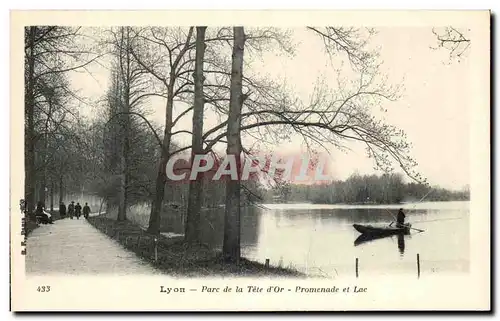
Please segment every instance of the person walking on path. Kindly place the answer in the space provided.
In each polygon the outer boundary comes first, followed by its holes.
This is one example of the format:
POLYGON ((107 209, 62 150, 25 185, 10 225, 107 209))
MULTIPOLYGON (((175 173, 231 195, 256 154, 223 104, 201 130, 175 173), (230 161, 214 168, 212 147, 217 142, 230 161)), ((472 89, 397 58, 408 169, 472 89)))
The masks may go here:
POLYGON ((88 203, 85 203, 85 206, 83 208, 83 214, 85 219, 88 219, 89 218, 90 210, 90 206, 89 208, 88 203))
POLYGON ((82 208, 80 204, 79 203, 78 201, 75 207, 75 214, 78 220, 81 215, 81 212, 82 208))
POLYGON ((68 207, 68 213, 71 219, 73 219, 75 208, 74 201, 72 201, 70 205, 68 207))
POLYGON ((61 219, 65 217, 66 215, 66 204, 65 206, 64 202, 61 202, 59 206, 59 211, 60 217, 61 219))

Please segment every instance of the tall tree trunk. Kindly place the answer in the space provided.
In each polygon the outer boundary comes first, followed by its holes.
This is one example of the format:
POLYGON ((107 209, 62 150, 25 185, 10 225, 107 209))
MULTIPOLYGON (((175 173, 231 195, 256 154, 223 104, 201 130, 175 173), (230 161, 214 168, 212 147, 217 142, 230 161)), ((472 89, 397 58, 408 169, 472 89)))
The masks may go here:
POLYGON ((161 219, 160 215, 165 192, 165 185, 167 180, 166 171, 166 166, 169 159, 172 128, 173 94, 174 79, 171 74, 170 82, 168 88, 168 94, 166 106, 166 115, 164 135, 162 147, 162 158, 159 164, 158 169, 155 188, 149 221, 148 233, 155 234, 159 234, 160 230, 161 219))
POLYGON ((162 146, 162 157, 158 168, 155 191, 152 200, 151 212, 149 221, 148 232, 154 234, 160 233, 161 215, 160 217, 163 200, 165 196, 165 184, 167 183, 166 166, 170 157, 170 148, 173 123, 172 110, 173 112, 174 88, 177 78, 177 68, 181 58, 185 55, 189 48, 190 41, 193 31, 193 27, 190 27, 184 46, 173 63, 170 67, 169 79, 167 87, 167 93, 166 112, 164 136, 162 146))
POLYGON ((122 35, 122 42, 121 55, 125 55, 124 59, 120 59, 123 82, 122 109, 123 128, 121 146, 122 146, 120 158, 120 188, 118 212, 117 220, 122 221, 126 220, 127 200, 128 170, 129 139, 128 139, 130 127, 130 117, 128 113, 130 112, 130 99, 131 81, 132 81, 130 64, 131 66, 130 55, 131 57, 130 30, 128 26, 121 29, 122 35), (123 48, 123 40, 126 40, 125 48, 123 48))
POLYGON ((54 210, 54 184, 52 180, 51 179, 50 190, 50 211, 53 212, 54 210))
POLYGON ((236 181, 228 178, 226 185, 226 201, 224 227, 223 254, 225 262, 239 264, 240 256, 240 176, 241 162, 240 155, 241 151, 240 140, 240 129, 242 104, 244 99, 242 93, 243 59, 244 54, 245 36, 243 27, 234 27, 234 38, 232 58, 232 68, 230 90, 230 105, 228 118, 227 141, 227 156, 233 155, 236 160, 238 178, 236 181))
POLYGON ((64 182, 63 178, 62 169, 59 178, 59 203, 60 205, 63 201, 64 199, 64 182))
POLYGON ((149 218, 148 233, 155 234, 159 234, 160 230, 160 218, 161 208, 163 201, 165 190, 166 175, 165 172, 166 163, 164 158, 160 162, 157 174, 154 195, 152 203, 150 216, 149 218))
MULTIPOLYGON (((194 78, 194 100, 192 126, 192 155, 191 159, 193 162, 195 155, 203 153, 203 141, 202 137, 203 133, 204 95, 203 90, 204 77, 203 68, 205 48, 205 35, 206 27, 197 27, 195 67, 194 78)), ((198 175, 195 180, 190 181, 188 196, 187 218, 185 228, 185 241, 191 243, 198 241, 199 237, 201 202, 202 195, 203 177, 202 173, 198 175)))
MULTIPOLYGON (((120 147, 119 161, 119 184, 118 207, 118 211, 117 220, 122 221, 126 219, 126 177, 125 179, 126 173, 126 168, 124 139, 125 135, 122 131, 121 148, 120 147)), ((122 115, 123 119, 128 115, 122 115)))
POLYGON ((34 55, 34 51, 36 32, 36 27, 29 27, 28 40, 29 53, 27 57, 27 68, 25 80, 25 131, 25 193, 26 209, 30 216, 33 212, 35 207, 35 164, 34 117, 34 106, 35 102, 34 93, 34 65, 35 61, 34 55))
POLYGON ((37 201, 40 201, 44 203, 44 207, 45 206, 46 200, 46 182, 45 177, 43 174, 40 180, 39 190, 38 199, 37 201))
POLYGON ((35 185, 35 190, 33 198, 34 198, 35 204, 35 209, 37 203, 40 198, 40 183, 39 178, 38 180, 36 176, 35 178, 36 178, 34 183, 35 185))
MULTIPOLYGON (((39 201, 43 202, 45 208, 46 208, 48 187, 47 186, 47 173, 48 159, 47 161, 48 155, 48 133, 47 135, 48 129, 48 125, 46 125, 45 128, 45 132, 43 136, 44 137, 43 144, 43 151, 41 154, 42 158, 41 156, 42 162, 41 160, 42 168, 44 169, 41 170, 40 187, 39 192, 40 190, 39 197, 39 201)), ((49 102, 49 106, 52 106, 51 105, 50 100, 49 102)), ((50 110, 51 108, 49 107, 49 116, 50 114, 50 110)), ((48 119, 47 122, 45 123, 48 123, 48 119)))
POLYGON ((117 220, 120 221, 126 220, 127 200, 128 171, 128 164, 129 142, 128 135, 129 137, 129 124, 130 118, 128 113, 129 111, 129 89, 126 84, 125 89, 123 109, 124 115, 121 115, 124 119, 122 138, 122 148, 120 158, 120 187, 119 202, 118 215, 117 220))
POLYGON ((101 200, 99 209, 98 214, 99 215, 101 214, 102 208, 105 200, 103 197, 101 200))

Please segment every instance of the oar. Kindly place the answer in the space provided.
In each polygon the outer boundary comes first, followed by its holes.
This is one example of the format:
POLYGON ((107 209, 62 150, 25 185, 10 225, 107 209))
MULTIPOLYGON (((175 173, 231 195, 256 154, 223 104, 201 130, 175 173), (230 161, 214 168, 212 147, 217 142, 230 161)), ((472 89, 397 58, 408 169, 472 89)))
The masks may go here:
POLYGON ((432 187, 428 192, 428 193, 424 195, 424 198, 423 196, 415 205, 414 203, 414 207, 417 203, 419 203, 424 199, 425 199, 426 196, 427 197, 430 193, 431 191, 432 193, 432 187))
MULTIPOLYGON (((413 207, 417 206, 415 205, 421 202, 432 192, 432 187, 418 202, 413 205, 413 207)), ((411 227, 409 228, 416 230, 420 232, 424 232, 424 230, 419 229, 411 227)))
MULTIPOLYGON (((396 222, 397 220, 397 219, 392 212, 391 212, 386 208, 384 208, 393 218, 396 222)), ((391 224, 394 223, 393 221, 391 224)))

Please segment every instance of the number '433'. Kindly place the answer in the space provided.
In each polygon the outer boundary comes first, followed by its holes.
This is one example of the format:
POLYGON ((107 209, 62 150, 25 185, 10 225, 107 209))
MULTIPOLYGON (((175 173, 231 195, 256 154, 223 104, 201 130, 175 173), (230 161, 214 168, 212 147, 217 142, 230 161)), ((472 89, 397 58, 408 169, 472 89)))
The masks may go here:
POLYGON ((37 291, 40 292, 50 292, 50 286, 38 286, 37 291))

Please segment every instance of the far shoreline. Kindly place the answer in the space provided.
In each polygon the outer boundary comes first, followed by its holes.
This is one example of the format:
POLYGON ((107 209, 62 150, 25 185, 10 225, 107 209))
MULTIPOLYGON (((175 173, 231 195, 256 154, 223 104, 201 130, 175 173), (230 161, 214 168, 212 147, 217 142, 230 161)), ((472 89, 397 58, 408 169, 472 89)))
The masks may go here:
POLYGON ((349 209, 381 209, 386 208, 397 209, 402 208, 407 210, 418 209, 422 209, 440 207, 435 205, 441 204, 447 206, 455 204, 466 204, 470 203, 470 200, 451 200, 449 201, 436 201, 414 202, 383 204, 365 204, 331 203, 290 202, 286 203, 272 203, 264 202, 259 204, 259 207, 271 207, 276 209, 281 208, 292 209, 316 208, 349 209))

